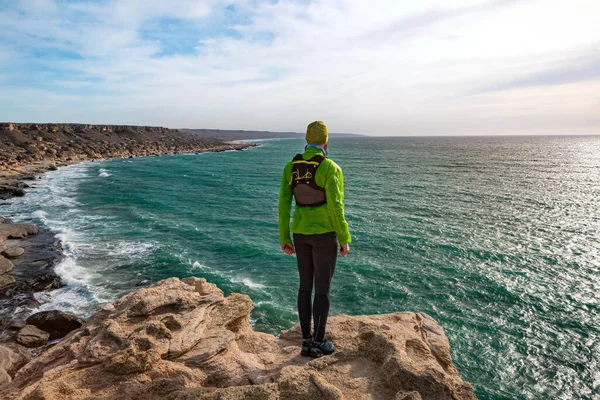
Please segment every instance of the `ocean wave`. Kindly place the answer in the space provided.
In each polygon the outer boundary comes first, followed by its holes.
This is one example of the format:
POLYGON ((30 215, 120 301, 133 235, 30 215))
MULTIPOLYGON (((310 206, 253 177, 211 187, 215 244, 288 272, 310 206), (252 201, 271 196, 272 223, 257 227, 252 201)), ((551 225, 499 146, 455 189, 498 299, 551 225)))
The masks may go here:
POLYGON ((34 218, 41 221, 46 225, 47 217, 48 213, 46 211, 42 210, 36 210, 31 214, 33 218, 34 218))
POLYGON ((105 169, 102 168, 98 170, 98 176, 101 177, 108 177, 112 175, 105 169))
POLYGON ((242 284, 247 287, 251 289, 260 291, 265 292, 266 286, 260 283, 255 282, 251 279, 247 277, 243 277, 235 276, 233 274, 216 270, 209 267, 197 261, 194 261, 191 263, 193 268, 191 272, 193 273, 193 269, 198 269, 205 272, 218 276, 218 277, 231 283, 242 284))
POLYGON ((65 286, 55 290, 47 292, 40 292, 34 293, 35 298, 42 304, 36 311, 43 311, 57 309, 70 313, 88 316, 95 308, 99 301, 95 294, 95 290, 88 283, 89 276, 86 270, 75 262, 71 257, 66 256, 64 260, 56 266, 55 271, 61 278, 65 286))
POLYGON ((248 287, 252 289, 257 289, 261 290, 266 288, 266 286, 262 284, 258 283, 255 282, 248 278, 244 278, 234 277, 229 280, 233 283, 241 283, 248 287))
POLYGON ((113 244, 104 245, 108 251, 107 255, 112 256, 134 256, 138 257, 143 255, 146 253, 159 247, 159 244, 155 242, 139 242, 125 241, 121 241, 113 244))

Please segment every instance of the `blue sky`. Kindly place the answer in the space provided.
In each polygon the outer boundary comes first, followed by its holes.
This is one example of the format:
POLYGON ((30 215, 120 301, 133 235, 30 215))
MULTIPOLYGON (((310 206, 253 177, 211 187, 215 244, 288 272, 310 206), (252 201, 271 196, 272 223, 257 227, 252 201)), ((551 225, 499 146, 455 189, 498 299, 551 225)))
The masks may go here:
POLYGON ((31 122, 68 122, 155 125, 174 127, 302 131, 309 121, 324 120, 332 131, 387 135, 577 134, 600 133, 600 3, 596 0, 469 0, 376 1, 356 0, 299 1, 249 0, 216 1, 98 0, 75 1, 55 0, 0 0, 0 121, 31 122))

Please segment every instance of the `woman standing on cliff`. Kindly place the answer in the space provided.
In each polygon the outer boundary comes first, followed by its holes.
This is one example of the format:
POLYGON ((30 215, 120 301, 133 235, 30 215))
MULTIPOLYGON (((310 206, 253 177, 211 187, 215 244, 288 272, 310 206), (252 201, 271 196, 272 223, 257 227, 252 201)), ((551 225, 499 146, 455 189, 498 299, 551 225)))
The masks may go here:
POLYGON ((335 349, 334 345, 326 339, 325 333, 330 304, 329 297, 330 282, 333 276, 337 259, 338 241, 340 246, 340 253, 343 257, 350 251, 349 244, 351 240, 344 214, 344 189, 342 169, 334 162, 327 157, 328 129, 322 121, 316 121, 308 125, 306 135, 307 144, 303 153, 295 156, 285 167, 282 175, 278 208, 280 241, 282 250, 289 255, 296 253, 300 282, 298 294, 298 313, 303 337, 301 354, 316 357, 333 353, 335 349), (290 217, 293 197, 296 204, 290 228, 290 217), (311 333, 311 312, 314 323, 314 337, 311 333), (314 303, 312 301, 312 294, 313 282, 315 289, 314 303), (293 243, 290 234, 290 230, 293 235, 293 243))

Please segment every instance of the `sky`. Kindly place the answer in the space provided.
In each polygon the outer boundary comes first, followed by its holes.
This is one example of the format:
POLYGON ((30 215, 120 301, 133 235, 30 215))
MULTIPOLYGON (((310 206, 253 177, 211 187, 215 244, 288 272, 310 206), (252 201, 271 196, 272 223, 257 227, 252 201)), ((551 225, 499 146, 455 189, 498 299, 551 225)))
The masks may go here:
POLYGON ((153 0, 0 0, 0 121, 23 122, 63 122, 105 124, 157 125, 175 128, 211 128, 302 132, 310 121, 324 120, 330 131, 376 135, 453 135, 600 134, 600 0, 298 0, 163 1, 153 0))

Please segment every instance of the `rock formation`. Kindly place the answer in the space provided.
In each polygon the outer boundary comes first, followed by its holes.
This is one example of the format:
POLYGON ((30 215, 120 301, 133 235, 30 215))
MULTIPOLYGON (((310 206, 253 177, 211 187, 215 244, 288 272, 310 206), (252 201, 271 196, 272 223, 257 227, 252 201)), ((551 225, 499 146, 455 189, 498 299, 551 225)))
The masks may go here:
POLYGON ((298 326, 283 332, 279 338, 251 330, 249 319, 252 303, 248 296, 234 293, 227 297, 216 286, 198 278, 171 278, 131 293, 99 310, 81 327, 19 369, 0 366, 0 398, 29 400, 76 399, 265 399, 475 399, 473 388, 461 380, 451 360, 448 341, 442 329, 428 315, 405 312, 383 315, 353 317, 342 315, 330 318, 328 331, 338 350, 332 355, 315 360, 300 356, 300 334, 298 326))

